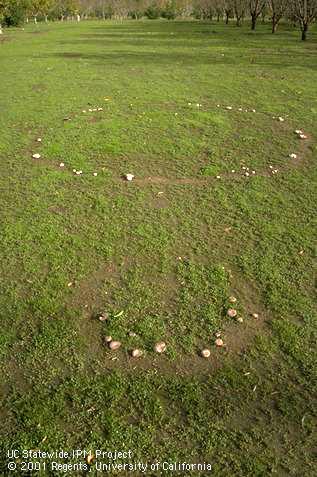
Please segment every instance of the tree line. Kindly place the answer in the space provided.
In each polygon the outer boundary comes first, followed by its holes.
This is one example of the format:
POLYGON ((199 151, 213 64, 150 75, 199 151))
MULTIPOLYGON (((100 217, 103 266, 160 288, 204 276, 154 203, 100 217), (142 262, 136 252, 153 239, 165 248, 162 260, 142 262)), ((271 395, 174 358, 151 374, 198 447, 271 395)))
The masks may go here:
POLYGON ((219 22, 224 20, 227 25, 231 19, 239 28, 245 20, 249 20, 252 30, 255 30, 259 18, 264 23, 268 18, 272 24, 272 33, 276 32, 280 22, 284 19, 300 26, 302 40, 306 40, 309 26, 317 19, 317 0, 0 0, 0 33, 2 33, 1 25, 10 26, 17 26, 30 21, 37 23, 37 21, 75 20, 79 21, 90 18, 111 19, 118 19, 122 21, 127 18, 138 19, 145 17, 152 19, 164 18, 171 20, 178 18, 193 18, 204 21, 210 21, 215 20, 219 22))

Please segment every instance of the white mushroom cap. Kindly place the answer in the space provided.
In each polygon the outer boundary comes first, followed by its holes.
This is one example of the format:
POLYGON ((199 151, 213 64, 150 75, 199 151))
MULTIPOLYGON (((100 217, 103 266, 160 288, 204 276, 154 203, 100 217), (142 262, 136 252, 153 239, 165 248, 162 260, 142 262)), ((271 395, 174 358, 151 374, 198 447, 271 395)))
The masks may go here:
POLYGON ((210 357, 211 353, 212 352, 208 349, 203 349, 201 352, 201 356, 205 358, 206 358, 210 357))
POLYGON ((137 349, 133 349, 131 353, 131 356, 135 358, 138 358, 142 356, 143 354, 142 350, 137 349))
POLYGON ((232 318, 236 317, 237 315, 237 311, 235 309, 231 308, 227 310, 227 315, 232 318))
POLYGON ((109 344, 109 348, 112 350, 118 350, 121 346, 121 342, 117 341, 110 341, 109 344))
POLYGON ((165 342, 161 342, 163 341, 156 343, 154 347, 154 350, 158 353, 162 353, 166 351, 166 346, 165 342))

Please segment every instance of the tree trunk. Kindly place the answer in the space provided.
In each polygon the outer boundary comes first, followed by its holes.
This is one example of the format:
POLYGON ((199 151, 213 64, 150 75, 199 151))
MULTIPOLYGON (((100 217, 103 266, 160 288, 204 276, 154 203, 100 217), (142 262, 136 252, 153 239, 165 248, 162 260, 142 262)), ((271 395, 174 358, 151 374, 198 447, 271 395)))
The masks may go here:
POLYGON ((26 18, 26 22, 28 25, 29 21, 29 18, 27 16, 26 18))
POLYGON ((226 19, 225 23, 228 24, 229 22, 229 13, 226 13, 226 19))
POLYGON ((45 23, 48 23, 48 17, 49 16, 45 15, 45 23))
POLYGON ((64 15, 61 16, 61 20, 63 23, 64 19, 64 15))
POLYGON ((278 23, 275 19, 276 18, 272 18, 272 34, 275 34, 277 29, 278 23))
POLYGON ((217 14, 217 22, 220 22, 220 14, 217 14))
POLYGON ((81 15, 77 14, 77 22, 80 22, 80 16, 81 15))
POLYGON ((251 18, 252 18, 252 22, 251 29, 254 30, 256 29, 256 16, 252 15, 251 18))
POLYGON ((34 19, 34 23, 37 24, 37 17, 35 15, 34 19))
POLYGON ((0 23, 0 34, 3 34, 2 26, 0 23))
POLYGON ((305 41, 307 40, 308 25, 306 22, 303 26, 302 31, 302 40, 305 41))

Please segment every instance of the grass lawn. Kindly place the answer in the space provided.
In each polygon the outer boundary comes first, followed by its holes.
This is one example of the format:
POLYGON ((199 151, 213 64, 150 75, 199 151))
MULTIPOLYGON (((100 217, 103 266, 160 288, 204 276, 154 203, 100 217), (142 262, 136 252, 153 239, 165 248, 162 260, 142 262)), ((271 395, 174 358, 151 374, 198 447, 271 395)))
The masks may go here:
MULTIPOLYGON (((42 460, 40 470, 24 470, 21 457, 16 471, 8 471, 7 449, 31 450, 132 450, 131 462, 210 463, 212 470, 147 469, 147 476, 314 476, 316 437, 316 309, 314 297, 317 107, 317 27, 312 28, 308 43, 301 42, 299 32, 284 25, 274 37, 268 25, 259 25, 256 31, 213 23, 152 21, 92 22, 29 25, 23 30, 7 30, 0 43, 1 84, 0 93, 0 225, 0 332, 1 386, 0 475, 65 475, 51 466, 52 459, 42 460), (238 299, 235 307, 243 323, 227 316, 232 294, 238 299), (109 335, 123 343, 118 351, 110 351, 104 340, 109 335), (162 356, 153 351, 155 342, 165 340, 168 349, 162 356), (144 351, 142 358, 130 358, 134 347, 144 351), (219 333, 226 346, 217 348, 214 341, 219 333), (199 355, 204 347, 212 351, 208 360, 199 355), (110 318, 101 323, 97 315, 105 310, 110 318), (299 128, 308 136, 303 141, 293 132, 299 128), (126 172, 136 175, 132 183, 124 180, 126 172)), ((91 461, 89 476, 103 475, 96 465, 109 459, 91 461)), ((113 475, 145 475, 141 470, 116 470, 113 475)), ((84 458, 54 460, 66 464, 85 463, 84 458)), ((73 468, 67 475, 82 476, 89 472, 73 468)))

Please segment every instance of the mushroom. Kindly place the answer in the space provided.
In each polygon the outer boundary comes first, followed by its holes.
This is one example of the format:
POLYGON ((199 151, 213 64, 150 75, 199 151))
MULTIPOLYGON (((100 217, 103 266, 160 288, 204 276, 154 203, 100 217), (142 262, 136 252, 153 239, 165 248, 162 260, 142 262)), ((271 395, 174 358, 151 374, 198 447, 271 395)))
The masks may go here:
POLYGON ((110 336, 106 336, 105 338, 105 342, 108 343, 112 342, 112 337, 110 336))
POLYGON ((94 176, 96 177, 98 174, 97 172, 94 172, 93 175, 94 176))
POLYGON ((143 354, 142 350, 137 349, 133 349, 131 353, 131 356, 135 358, 138 358, 142 356, 143 354))
POLYGON ((131 181, 133 180, 135 176, 132 174, 129 173, 125 175, 125 177, 127 181, 131 181))
POLYGON ((201 352, 201 356, 205 358, 209 358, 211 354, 210 350, 208 349, 203 349, 201 352))
POLYGON ((252 316, 253 318, 258 319, 259 317, 260 316, 256 313, 253 313, 252 316))
POLYGON ((62 161, 59 165, 59 167, 63 168, 65 165, 62 161))
POLYGON ((109 318, 109 316, 107 312, 104 312, 100 314, 98 318, 99 318, 99 321, 103 322, 108 320, 109 318))
POLYGON ((31 156, 35 159, 40 159, 41 157, 42 156, 38 153, 36 153, 31 156))
POLYGON ((223 347, 224 345, 224 343, 222 339, 221 338, 217 338, 215 341, 215 345, 218 347, 223 347))
POLYGON ((237 311, 235 309, 231 308, 229 310, 228 308, 227 315, 232 318, 233 318, 237 316, 237 311))
POLYGON ((232 303, 236 303, 237 302, 237 298, 234 296, 230 296, 229 298, 229 302, 232 303))
POLYGON ((161 342, 156 343, 154 347, 154 350, 158 353, 162 353, 166 351, 166 346, 165 342, 161 341, 161 342))
POLYGON ((109 348, 114 351, 119 349, 121 346, 121 342, 117 341, 110 341, 109 344, 109 348))
POLYGON ((239 323, 243 323, 243 318, 242 317, 238 317, 237 320, 239 323))
POLYGON ((289 155, 290 158, 295 159, 297 158, 297 154, 293 153, 289 155))

